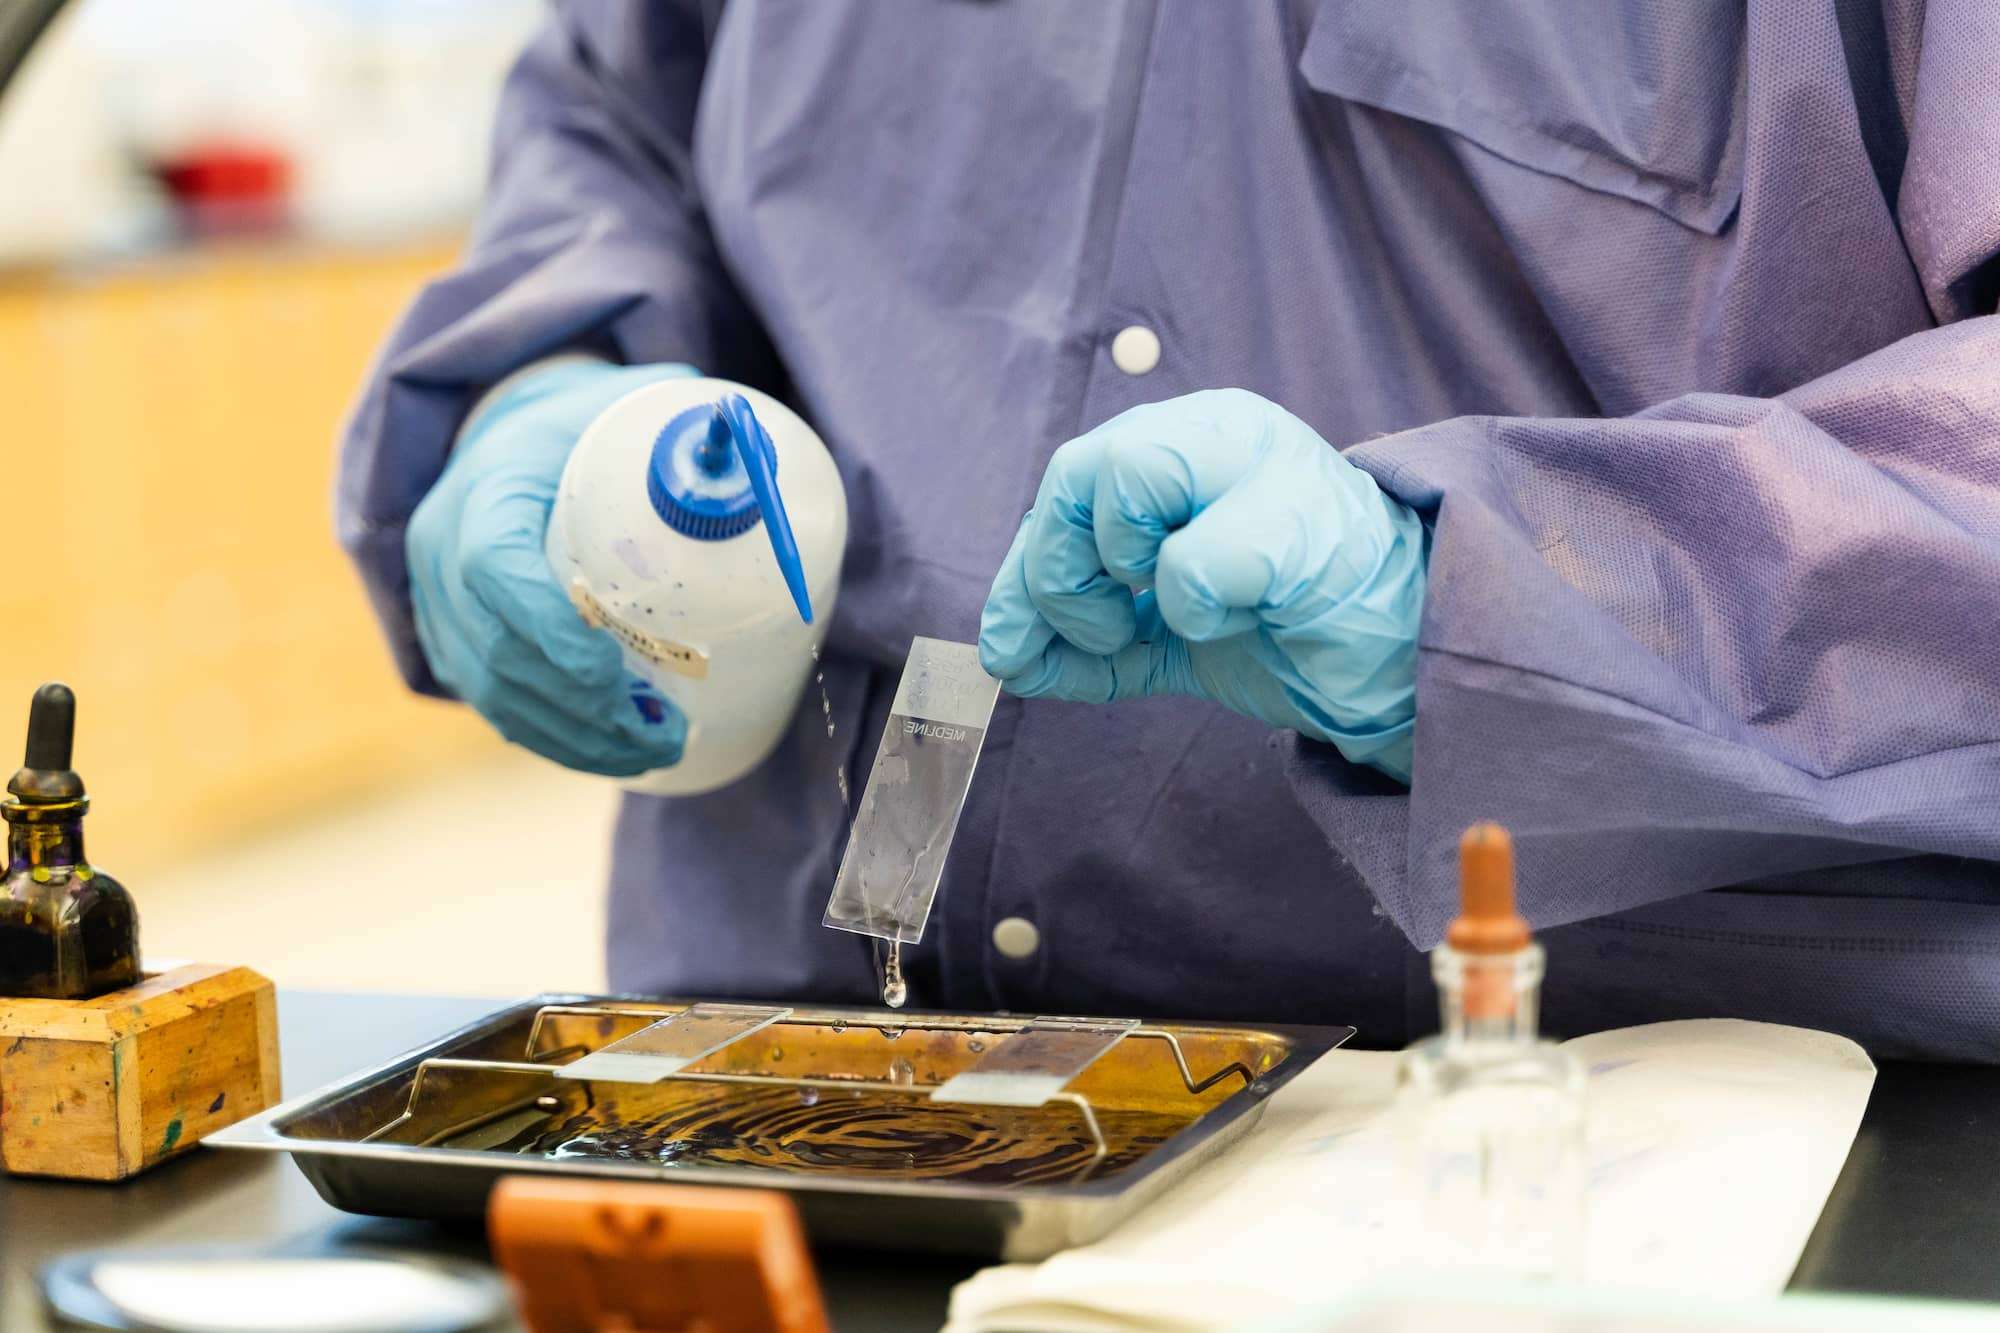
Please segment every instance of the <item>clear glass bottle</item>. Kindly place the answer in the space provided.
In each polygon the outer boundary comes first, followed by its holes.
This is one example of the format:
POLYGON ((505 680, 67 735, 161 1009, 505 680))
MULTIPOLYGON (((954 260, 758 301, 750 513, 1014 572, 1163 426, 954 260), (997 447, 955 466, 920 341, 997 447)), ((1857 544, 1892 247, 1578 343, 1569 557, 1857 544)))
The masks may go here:
POLYGON ((7 827, 7 862, 0 883, 0 997, 83 999, 137 983, 141 978, 136 910, 130 895, 115 879, 91 866, 85 855, 81 825, 89 804, 81 778, 70 768, 75 698, 65 686, 51 683, 36 692, 31 711, 25 764, 7 784, 8 798, 0 805, 7 827))
POLYGON ((1511 845, 1504 831, 1491 824, 1470 829, 1461 844, 1461 914, 1431 958, 1441 1004, 1442 1032, 1408 1048, 1401 1063, 1396 1111, 1415 1203, 1415 1244, 1426 1267, 1481 1270, 1521 1278, 1579 1278, 1582 1269, 1585 1217, 1584 1072, 1572 1055, 1537 1035, 1537 1010, 1545 956, 1514 909, 1511 845))

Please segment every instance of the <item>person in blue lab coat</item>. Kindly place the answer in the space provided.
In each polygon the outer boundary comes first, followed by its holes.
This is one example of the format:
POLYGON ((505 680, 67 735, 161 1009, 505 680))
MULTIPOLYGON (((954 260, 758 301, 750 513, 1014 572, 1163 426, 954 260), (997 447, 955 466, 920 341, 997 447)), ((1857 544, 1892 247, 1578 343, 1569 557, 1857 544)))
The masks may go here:
MULTIPOLYGON (((384 349, 345 437, 338 522, 412 686, 468 700, 512 739, 573 767, 618 774, 674 759, 680 722, 646 725, 619 694, 616 648, 573 616, 539 553, 550 494, 569 445, 603 406, 639 382, 692 369, 767 387, 812 419, 839 461, 853 520, 825 674, 851 774, 865 771, 912 634, 973 639, 1006 685, 927 936, 908 961, 915 1003, 968 1008, 1356 1022, 1374 1043, 1399 1044, 1434 1020, 1422 960, 1452 911, 1455 838, 1480 817, 1514 831, 1524 910, 1551 950, 1545 1019, 1558 1032, 1677 1016, 1739 1015, 1848 1032, 1882 1055, 2000 1056, 2000 98, 2000 7, 1983 0, 1698 0, 1550 6, 1532 0, 906 3, 561 3, 506 85, 486 207, 464 260, 420 295, 384 349)), ((608 965, 618 989, 866 1002, 875 988, 866 942, 819 926, 842 829, 812 717, 740 784, 696 799, 626 796, 617 825, 608 965)))

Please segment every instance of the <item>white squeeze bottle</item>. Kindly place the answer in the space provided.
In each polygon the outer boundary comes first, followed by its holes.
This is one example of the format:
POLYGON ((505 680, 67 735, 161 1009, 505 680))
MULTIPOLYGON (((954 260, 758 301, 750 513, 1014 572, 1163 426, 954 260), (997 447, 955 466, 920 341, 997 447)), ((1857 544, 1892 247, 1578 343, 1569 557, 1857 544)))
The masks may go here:
POLYGON ((825 445, 798 415, 770 396, 726 380, 697 378, 662 381, 637 390, 606 409, 587 429, 567 461, 551 516, 546 551, 555 575, 587 622, 609 629, 623 645, 631 706, 650 721, 662 715, 662 698, 685 714, 689 732, 681 762, 626 781, 628 789, 664 796, 712 791, 745 775, 774 749, 792 717, 833 610, 847 528, 846 502, 840 478, 825 445))

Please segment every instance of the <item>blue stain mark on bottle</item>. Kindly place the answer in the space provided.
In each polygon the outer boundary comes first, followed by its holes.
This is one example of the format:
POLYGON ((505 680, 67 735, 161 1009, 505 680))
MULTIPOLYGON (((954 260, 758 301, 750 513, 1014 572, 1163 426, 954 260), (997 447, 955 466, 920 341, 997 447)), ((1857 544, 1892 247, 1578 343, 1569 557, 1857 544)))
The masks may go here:
POLYGON ((628 679, 628 691, 633 704, 642 721, 649 725, 658 725, 664 723, 666 719, 668 704, 665 698, 655 690, 649 682, 632 674, 628 679))

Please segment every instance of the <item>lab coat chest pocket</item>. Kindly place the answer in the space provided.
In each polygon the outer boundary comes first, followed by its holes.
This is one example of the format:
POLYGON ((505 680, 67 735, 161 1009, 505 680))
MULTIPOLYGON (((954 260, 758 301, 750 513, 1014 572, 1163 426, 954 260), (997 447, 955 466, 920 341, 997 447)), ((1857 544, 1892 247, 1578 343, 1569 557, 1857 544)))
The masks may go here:
POLYGON ((1717 235, 1730 224, 1742 189, 1745 0, 1674 0, 1667 4, 1622 0, 1320 0, 1299 63, 1307 84, 1321 92, 1442 127, 1491 155, 1580 187, 1641 202, 1701 233, 1717 235))

